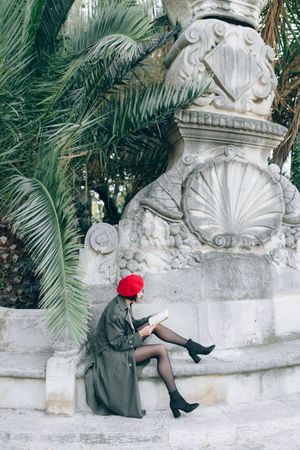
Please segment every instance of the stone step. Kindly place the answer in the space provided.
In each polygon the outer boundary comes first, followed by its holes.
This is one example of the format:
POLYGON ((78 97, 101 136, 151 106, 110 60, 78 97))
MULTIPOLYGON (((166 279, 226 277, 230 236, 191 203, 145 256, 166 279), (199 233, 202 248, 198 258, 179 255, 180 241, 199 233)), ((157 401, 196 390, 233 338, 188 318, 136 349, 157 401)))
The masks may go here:
MULTIPOLYGON (((220 350, 215 349, 213 353, 206 357, 204 356, 199 364, 195 364, 186 352, 175 352, 170 354, 171 361, 177 385, 189 401, 196 401, 206 404, 249 402, 274 398, 279 395, 291 394, 300 392, 300 338, 296 340, 230 350, 224 349, 220 350)), ((142 406, 148 410, 164 409, 168 407, 168 396, 165 388, 158 376, 154 360, 141 372, 139 382, 142 406)), ((82 411, 88 411, 85 399, 85 393, 83 373, 88 357, 82 360, 77 369, 77 408, 82 411)))
MULTIPOLYGON (((207 404, 249 402, 274 398, 279 395, 286 395, 300 392, 300 339, 259 346, 228 350, 215 350, 210 356, 204 357, 199 364, 195 364, 186 352, 171 352, 171 360, 178 387, 189 400, 207 404)), ((46 365, 50 353, 36 354, 20 354, 5 352, 0 352, 0 408, 45 409, 45 387, 46 365)), ((143 370, 140 376, 139 383, 143 407, 149 411, 168 408, 168 396, 165 388, 158 376, 154 361, 143 370)), ((89 412, 85 399, 85 393, 83 373, 88 357, 84 357, 77 368, 76 398, 78 411, 89 412)))
POLYGON ((0 449, 8 450, 116 450, 121 448, 125 450, 223 450, 299 450, 300 446, 300 393, 271 400, 231 405, 201 406, 189 415, 183 413, 180 418, 174 419, 169 410, 150 412, 142 419, 134 419, 115 416, 96 416, 92 414, 77 413, 74 417, 50 416, 38 411, 17 411, 0 409, 0 449))

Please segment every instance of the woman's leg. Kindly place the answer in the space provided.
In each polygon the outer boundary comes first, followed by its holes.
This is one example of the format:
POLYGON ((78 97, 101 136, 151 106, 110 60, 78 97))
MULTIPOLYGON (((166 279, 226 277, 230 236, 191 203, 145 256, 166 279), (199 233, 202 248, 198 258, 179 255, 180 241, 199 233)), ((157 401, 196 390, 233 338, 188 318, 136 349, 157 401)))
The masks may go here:
MULTIPOLYGON (((203 346, 195 342, 190 339, 187 339, 179 335, 168 328, 160 324, 158 324, 154 329, 152 333, 158 337, 162 340, 166 342, 175 344, 183 347, 187 349, 189 354, 195 363, 199 363, 202 359, 197 355, 200 354, 207 355, 211 353, 214 349, 216 345, 212 345, 208 347, 203 346)), ((140 329, 148 325, 145 324, 138 329, 140 329)))
POLYGON ((161 344, 155 345, 147 345, 136 348, 134 352, 135 354, 135 359, 137 363, 153 358, 157 359, 157 369, 160 376, 164 382, 169 392, 173 392, 177 389, 175 383, 172 369, 168 353, 165 346, 161 344))
POLYGON ((185 338, 181 336, 164 326, 160 324, 156 326, 157 327, 153 330, 153 334, 160 338, 162 340, 166 342, 175 344, 183 347, 187 344, 188 340, 185 338))
POLYGON ((187 348, 191 357, 193 358, 195 362, 199 362, 201 358, 197 357, 198 352, 200 354, 207 355, 212 352, 216 345, 212 345, 208 347, 203 346, 195 342, 190 339, 188 340, 162 325, 160 323, 152 332, 163 341, 171 343, 187 348))
POLYGON ((184 400, 184 399, 179 393, 176 386, 169 358, 168 353, 164 345, 160 344, 155 345, 148 345, 137 347, 134 351, 135 355, 135 359, 137 363, 153 358, 157 358, 157 364, 158 372, 160 376, 164 382, 169 392, 170 398, 170 407, 173 413, 174 417, 180 417, 180 410, 189 413, 199 406, 199 403, 194 403, 190 404, 184 400))

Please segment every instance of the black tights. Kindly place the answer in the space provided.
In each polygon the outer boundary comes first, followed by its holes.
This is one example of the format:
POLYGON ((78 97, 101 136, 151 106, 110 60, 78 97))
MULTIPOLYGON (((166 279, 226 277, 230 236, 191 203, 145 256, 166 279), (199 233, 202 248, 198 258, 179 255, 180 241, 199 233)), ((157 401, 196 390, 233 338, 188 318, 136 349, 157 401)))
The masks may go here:
MULTIPOLYGON (((164 382, 169 392, 172 392, 177 389, 176 386, 171 365, 166 347, 162 344, 156 344, 152 345, 148 345, 135 348, 135 359, 137 363, 153 358, 157 359, 157 369, 160 376, 164 382)), ((153 330, 153 334, 154 334, 161 339, 166 342, 172 343, 181 346, 185 346, 188 340, 178 335, 171 330, 167 328, 160 324, 153 330)))

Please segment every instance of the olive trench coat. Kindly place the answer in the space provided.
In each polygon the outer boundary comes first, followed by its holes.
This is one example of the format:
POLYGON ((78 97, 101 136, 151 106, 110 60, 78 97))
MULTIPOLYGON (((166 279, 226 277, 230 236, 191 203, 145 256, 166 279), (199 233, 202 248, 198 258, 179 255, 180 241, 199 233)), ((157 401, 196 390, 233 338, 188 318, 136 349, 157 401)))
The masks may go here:
POLYGON ((134 354, 134 349, 143 345, 143 341, 136 329, 147 322, 149 317, 137 320, 132 317, 131 311, 123 297, 117 296, 106 307, 99 321, 96 332, 96 344, 95 359, 86 367, 85 374, 86 400, 90 408, 97 414, 105 414, 105 410, 103 406, 108 410, 116 414, 131 417, 141 418, 143 416, 141 406, 137 377, 137 369, 134 354))

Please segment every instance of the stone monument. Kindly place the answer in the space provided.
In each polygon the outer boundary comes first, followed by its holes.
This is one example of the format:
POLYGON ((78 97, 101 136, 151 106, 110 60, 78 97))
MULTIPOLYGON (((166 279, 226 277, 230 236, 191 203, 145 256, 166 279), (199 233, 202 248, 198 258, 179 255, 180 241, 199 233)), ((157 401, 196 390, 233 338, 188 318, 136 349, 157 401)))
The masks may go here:
MULTIPOLYGON (((127 207, 118 225, 95 224, 88 231, 81 254, 83 277, 88 287, 92 317, 88 351, 93 349, 93 331, 103 309, 116 294, 116 285, 119 278, 131 273, 139 273, 145 277, 145 298, 134 310, 136 318, 168 308, 170 317, 165 324, 184 336, 199 341, 204 345, 214 343, 218 346, 209 357, 196 364, 178 348, 170 346, 172 363, 179 388, 186 398, 203 403, 253 401, 300 392, 300 196, 297 190, 275 165, 268 165, 269 154, 284 138, 287 129, 268 120, 277 83, 273 68, 274 54, 257 33, 258 21, 266 0, 164 0, 163 4, 171 22, 181 24, 181 31, 166 59, 166 84, 182 85, 193 79, 210 80, 208 90, 185 110, 176 112, 173 122, 165 129, 165 139, 169 149, 169 163, 166 172, 136 195, 127 207)), ((43 311, 22 311, 0 308, 0 349, 4 363, 0 368, 0 408, 46 409, 48 413, 72 415, 77 410, 87 410, 83 378, 86 361, 84 349, 77 347, 67 333, 58 342, 50 342, 42 322, 43 311)), ((168 407, 168 395, 156 377, 156 370, 149 364, 140 377, 142 402, 146 410, 168 407)))
POLYGON ((273 67, 275 55, 272 49, 266 45, 257 31, 259 18, 267 0, 163 0, 164 7, 171 21, 181 25, 181 31, 166 59, 166 84, 181 85, 196 77, 201 81, 210 80, 208 90, 185 110, 178 111, 164 135, 169 149, 169 162, 166 172, 136 195, 127 207, 118 225, 114 227, 104 224, 94 225, 88 234, 81 258, 87 270, 85 280, 93 285, 90 290, 92 308, 99 313, 109 299, 115 295, 115 285, 118 279, 130 273, 137 273, 145 276, 145 296, 143 304, 136 308, 136 315, 156 312, 168 306, 170 312, 169 323, 177 332, 206 344, 215 343, 218 349, 236 349, 265 344, 300 336, 300 194, 275 164, 267 165, 271 151, 279 145, 288 130, 270 121, 271 109, 277 82, 273 67))

